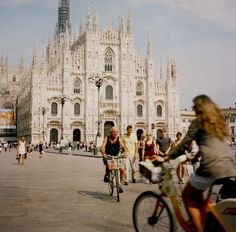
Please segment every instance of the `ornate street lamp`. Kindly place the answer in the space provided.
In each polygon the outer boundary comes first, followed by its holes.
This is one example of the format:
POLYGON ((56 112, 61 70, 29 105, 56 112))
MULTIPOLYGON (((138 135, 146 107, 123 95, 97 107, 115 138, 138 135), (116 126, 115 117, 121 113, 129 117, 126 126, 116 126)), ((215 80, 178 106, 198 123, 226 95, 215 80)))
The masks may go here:
POLYGON ((64 138, 63 134, 64 132, 64 128, 63 124, 64 120, 63 114, 65 101, 66 99, 66 97, 63 93, 59 98, 61 105, 61 140, 65 139, 64 138))
POLYGON ((105 79, 105 77, 103 76, 99 76, 98 72, 97 74, 92 74, 89 78, 90 81, 94 81, 95 84, 98 90, 98 114, 97 129, 97 137, 101 137, 100 128, 101 121, 100 120, 100 89, 105 79))
POLYGON ((42 130, 43 138, 43 145, 45 141, 45 131, 44 128, 45 130, 44 126, 45 122, 45 118, 46 108, 44 107, 42 107, 43 123, 43 132, 42 130))

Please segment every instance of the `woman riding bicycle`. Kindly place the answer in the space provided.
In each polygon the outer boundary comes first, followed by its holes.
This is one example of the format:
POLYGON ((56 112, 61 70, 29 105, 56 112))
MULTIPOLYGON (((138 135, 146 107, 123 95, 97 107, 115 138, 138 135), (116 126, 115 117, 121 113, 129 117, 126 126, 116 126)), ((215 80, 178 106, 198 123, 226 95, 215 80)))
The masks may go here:
POLYGON ((203 204, 203 192, 210 187, 210 186, 216 179, 229 176, 235 176, 234 161, 229 147, 226 141, 226 137, 227 133, 223 116, 221 115, 220 110, 212 100, 207 95, 199 95, 192 100, 194 104, 193 109, 196 115, 196 119, 190 124, 187 134, 176 148, 169 153, 169 158, 173 159, 183 154, 193 140, 195 140, 199 148, 196 158, 201 157, 199 168, 196 171, 190 178, 190 179, 182 193, 182 197, 187 211, 193 224, 198 232, 203 232, 203 214, 205 216, 203 204))

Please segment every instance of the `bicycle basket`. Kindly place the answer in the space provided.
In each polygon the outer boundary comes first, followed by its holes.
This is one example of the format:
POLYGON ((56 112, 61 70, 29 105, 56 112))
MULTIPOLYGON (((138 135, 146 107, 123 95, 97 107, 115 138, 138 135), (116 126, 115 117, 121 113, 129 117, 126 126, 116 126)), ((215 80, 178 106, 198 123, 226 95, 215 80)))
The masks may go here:
POLYGON ((159 167, 154 166, 152 162, 150 161, 141 161, 143 162, 139 162, 139 168, 141 175, 145 177, 151 181, 153 183, 157 183, 162 181, 163 171, 162 172, 162 167, 158 166, 159 167))
POLYGON ((107 160, 107 166, 109 170, 114 170, 116 168, 116 164, 114 160, 107 160))

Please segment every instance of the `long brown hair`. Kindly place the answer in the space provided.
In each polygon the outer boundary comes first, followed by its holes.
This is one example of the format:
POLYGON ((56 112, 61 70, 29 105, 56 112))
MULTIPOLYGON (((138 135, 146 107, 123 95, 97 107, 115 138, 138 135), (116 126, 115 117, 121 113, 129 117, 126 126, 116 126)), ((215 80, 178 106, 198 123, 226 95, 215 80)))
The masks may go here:
POLYGON ((227 132, 223 115, 221 113, 219 108, 218 107, 208 96, 204 95, 199 95, 193 99, 194 104, 193 108, 195 111, 197 119, 200 121, 202 129, 213 136, 218 138, 223 141, 227 134, 227 132))

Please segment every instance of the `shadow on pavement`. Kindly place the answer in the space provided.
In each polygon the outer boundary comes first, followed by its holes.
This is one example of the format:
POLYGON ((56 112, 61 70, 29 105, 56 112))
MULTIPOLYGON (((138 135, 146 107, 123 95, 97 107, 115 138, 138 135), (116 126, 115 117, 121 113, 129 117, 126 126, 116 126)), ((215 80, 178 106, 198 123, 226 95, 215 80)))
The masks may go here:
POLYGON ((93 199, 98 199, 103 201, 110 202, 117 201, 116 195, 112 196, 110 196, 108 192, 106 193, 101 192, 85 191, 77 191, 77 193, 83 196, 89 196, 95 198, 93 199))

